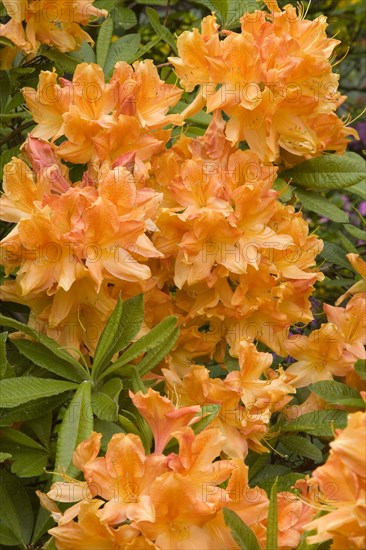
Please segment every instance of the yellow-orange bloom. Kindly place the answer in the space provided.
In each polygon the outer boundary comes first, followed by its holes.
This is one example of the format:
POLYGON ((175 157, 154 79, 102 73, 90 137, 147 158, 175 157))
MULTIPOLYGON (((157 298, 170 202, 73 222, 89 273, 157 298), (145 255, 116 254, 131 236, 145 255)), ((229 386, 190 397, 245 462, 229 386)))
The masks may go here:
POLYGON ((179 57, 169 58, 184 88, 189 91, 200 85, 196 99, 183 114, 188 117, 197 112, 206 104, 208 112, 223 111, 230 117, 226 131, 227 137, 234 145, 245 139, 252 151, 256 152, 262 160, 273 162, 284 161, 290 165, 318 155, 327 150, 344 152, 347 142, 345 136, 358 134, 347 126, 333 113, 345 98, 337 92, 339 75, 333 73, 329 58, 339 41, 326 36, 326 19, 323 15, 310 22, 289 3, 282 12, 275 1, 267 3, 271 10, 270 16, 262 10, 244 14, 241 19, 241 33, 225 30, 220 31, 226 36, 221 40, 215 16, 208 16, 202 21, 201 33, 197 30, 182 32, 177 41, 179 57))
POLYGON ((304 526, 308 531, 315 530, 316 534, 308 537, 308 544, 316 544, 332 539, 331 550, 342 550, 347 547, 358 549, 365 549, 366 541, 366 453, 366 413, 358 412, 349 415, 347 427, 343 430, 337 430, 337 435, 334 441, 330 444, 331 448, 330 455, 326 463, 315 470, 308 482, 311 498, 315 505, 328 512, 304 526))
POLYGON ((169 108, 177 103, 182 93, 176 86, 163 83, 160 79, 156 68, 151 61, 135 62, 133 67, 123 62, 117 63, 110 82, 106 83, 102 68, 95 64, 82 63, 77 66, 71 82, 61 77, 57 83, 57 74, 42 70, 37 90, 27 87, 22 90, 27 105, 38 125, 32 131, 32 136, 55 140, 64 135, 67 139, 56 150, 60 157, 76 164, 108 160, 111 164, 127 153, 134 153, 138 161, 146 161, 168 141, 170 133, 160 129, 169 124, 183 124, 180 115, 166 115, 169 108))
POLYGON ((4 0, 4 5, 11 19, 5 24, 0 26, 0 34, 10 40, 26 54, 36 53, 41 43, 49 46, 53 46, 63 53, 79 49, 84 41, 94 44, 92 38, 79 25, 87 25, 92 18, 108 17, 108 12, 103 9, 99 9, 93 6, 94 0, 59 0, 53 3, 46 0, 4 0))

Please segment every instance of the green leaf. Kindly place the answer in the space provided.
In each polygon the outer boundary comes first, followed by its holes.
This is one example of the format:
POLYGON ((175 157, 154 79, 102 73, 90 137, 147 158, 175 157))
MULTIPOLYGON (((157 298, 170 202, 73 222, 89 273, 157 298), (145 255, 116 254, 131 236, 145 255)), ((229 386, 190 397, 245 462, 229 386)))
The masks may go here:
POLYGON ((137 435, 140 435, 138 430, 135 424, 130 419, 123 415, 119 415, 118 417, 118 421, 121 426, 125 432, 126 433, 133 433, 137 435))
POLYGON ((0 377, 1 379, 5 377, 9 365, 7 360, 6 351, 6 344, 8 333, 4 332, 0 334, 0 377))
POLYGON ((38 512, 31 541, 32 545, 36 546, 36 544, 45 533, 55 525, 55 523, 52 517, 49 512, 40 506, 38 512))
POLYGON ((30 542, 34 520, 31 503, 29 497, 20 480, 14 475, 1 468, 0 471, 0 493, 1 511, 0 524, 2 533, 0 535, 0 543, 5 544, 3 537, 5 531, 4 527, 8 528, 8 534, 16 539, 21 547, 25 549, 30 542))
MULTIPOLYGON (((172 334, 177 322, 177 318, 174 316, 168 316, 155 327, 147 334, 143 336, 135 343, 130 346, 122 355, 119 359, 104 372, 104 376, 107 376, 151 349, 156 348, 164 343, 168 335, 172 334)), ((131 369, 127 369, 127 372, 130 373, 131 369)))
POLYGON ((169 2, 170 7, 171 6, 177 4, 178 0, 137 0, 137 4, 147 5, 166 6, 167 6, 169 2))
POLYGON ((17 156, 19 155, 20 147, 19 145, 16 146, 1 153, 0 158, 0 178, 2 181, 3 177, 4 169, 5 165, 11 161, 12 157, 17 156))
POLYGON ((104 365, 109 363, 112 356, 113 358, 117 334, 119 334, 121 318, 123 309, 122 299, 119 297, 116 305, 105 326, 97 345, 93 362, 93 372, 94 376, 97 376, 98 371, 102 369, 104 365))
POLYGON ((258 486, 266 491, 267 495, 271 496, 270 495, 273 485, 277 481, 277 487, 278 491, 282 491, 291 492, 292 487, 294 486, 297 480, 302 479, 305 475, 294 472, 288 472, 286 474, 269 478, 258 483, 258 486))
POLYGON ((285 202, 289 201, 292 197, 293 192, 294 188, 281 178, 277 178, 274 183, 273 185, 273 189, 277 191, 279 194, 279 198, 281 202, 285 202))
POLYGON ((116 402, 112 398, 106 394, 102 392, 96 392, 92 394, 91 401, 94 414, 100 419, 112 422, 118 421, 118 406, 116 402))
POLYGON ((223 512, 226 525, 230 528, 231 533, 235 541, 238 545, 241 550, 260 550, 260 546, 258 542, 256 537, 253 532, 241 519, 235 512, 229 509, 224 508, 223 512))
POLYGON ((329 277, 325 277, 324 281, 324 285, 328 287, 341 288, 347 289, 354 284, 354 279, 343 278, 337 279, 330 279, 329 277))
POLYGON ((13 447, 12 450, 15 451, 20 447, 26 447, 37 450, 44 450, 43 446, 30 437, 26 434, 18 430, 11 428, 2 428, 0 431, 1 436, 0 441, 0 445, 4 451, 5 446, 13 447))
POLYGON ((352 236, 357 239, 359 239, 365 241, 366 239, 366 232, 363 230, 350 224, 344 226, 347 232, 352 236))
POLYGON ((137 59, 139 59, 151 50, 154 46, 160 42, 160 37, 156 37, 143 46, 139 49, 137 51, 131 58, 130 63, 134 62, 137 59))
POLYGON ((76 50, 69 53, 71 57, 76 59, 78 63, 78 64, 83 63, 95 63, 96 59, 95 53, 93 49, 88 42, 84 41, 83 42, 81 46, 78 50, 76 50))
POLYGON ((118 402, 119 395, 123 387, 123 383, 121 379, 119 378, 112 378, 102 386, 101 391, 106 394, 110 396, 117 404, 118 402))
POLYGON ((224 28, 228 29, 236 26, 240 26, 239 18, 246 12, 250 13, 257 9, 261 9, 262 2, 258 1, 253 2, 253 0, 240 0, 242 1, 234 0, 200 0, 196 3, 206 6, 211 12, 217 12, 224 28))
POLYGON ((19 118, 23 119, 27 118, 31 118, 31 116, 25 111, 21 111, 23 112, 11 113, 0 114, 0 121, 5 121, 5 122, 10 120, 19 118))
POLYGON ((33 342, 28 340, 14 339, 13 344, 18 348, 21 353, 36 365, 45 369, 59 376, 75 382, 82 382, 86 377, 86 372, 79 364, 77 369, 72 365, 66 361, 58 357, 48 348, 42 344, 33 342))
POLYGON ((104 68, 104 73, 108 79, 113 71, 115 65, 118 61, 122 61, 131 62, 140 45, 141 38, 139 34, 135 33, 124 36, 120 38, 115 42, 111 44, 104 68))
POLYGON ((127 347, 140 330, 144 316, 143 297, 143 293, 123 303, 119 299, 116 306, 105 327, 97 346, 94 358, 93 367, 93 377, 96 381, 102 371, 107 367, 115 353, 119 352, 127 347))
POLYGON ((366 380, 366 360, 358 360, 355 365, 354 368, 355 370, 362 380, 366 380))
POLYGON ((178 338, 179 334, 179 330, 176 326, 167 336, 165 340, 162 344, 155 348, 149 351, 139 363, 137 367, 140 376, 143 376, 151 370, 163 360, 173 348, 178 338))
POLYGON ((356 195, 365 200, 366 200, 366 188, 364 182, 361 182, 357 184, 347 188, 347 193, 349 192, 356 195))
POLYGON ((323 457, 321 450, 307 439, 296 435, 288 435, 281 437, 280 442, 289 452, 297 454, 295 455, 302 456, 308 458, 317 462, 321 462, 323 457))
POLYGON ((292 421, 285 422, 281 427, 281 432, 303 432, 320 437, 334 437, 334 428, 345 428, 347 423, 347 412, 345 411, 333 409, 321 410, 308 413, 305 414, 292 421))
POLYGON ((324 380, 309 385, 309 389, 317 395, 329 403, 350 407, 357 407, 364 408, 365 404, 358 391, 346 385, 334 380, 324 380))
POLYGON ((3 428, 0 432, 0 450, 6 452, 11 452, 13 462, 11 467, 11 471, 21 477, 31 477, 41 475, 48 462, 48 453, 43 446, 22 432, 9 428, 3 428))
POLYGON ((282 464, 266 464, 251 478, 251 485, 257 485, 263 488, 268 486, 271 488, 276 478, 287 475, 291 471, 289 467, 282 464))
POLYGON ((0 452, 0 463, 2 463, 8 459, 12 457, 13 456, 9 453, 4 452, 0 452))
POLYGON ((256 478, 256 477, 263 469, 264 468, 268 461, 268 455, 267 453, 263 453, 258 455, 254 462, 249 465, 249 480, 251 485, 253 485, 252 480, 256 478))
POLYGON ((207 427, 218 415, 222 406, 218 404, 208 404, 210 405, 205 405, 201 407, 201 412, 200 414, 201 418, 191 426, 195 434, 199 433, 207 427))
POLYGON ((77 388, 76 384, 69 382, 43 378, 39 378, 30 376, 24 376, 17 378, 11 378, 0 381, 0 390, 1 400, 0 404, 2 408, 10 408, 15 407, 36 399, 53 396, 77 388))
MULTIPOLYGON (((69 475, 73 476, 77 475, 78 471, 72 464, 72 456, 78 444, 89 437, 93 429, 93 418, 91 402, 91 386, 90 382, 83 382, 79 387, 65 413, 58 436, 56 454, 55 471, 57 472, 64 468, 69 475)), ((54 481, 58 481, 59 477, 55 474, 54 481)))
POLYGON ((11 529, 9 529, 6 525, 1 523, 1 518, 0 521, 0 544, 4 546, 12 546, 18 549, 19 548, 25 548, 25 546, 21 545, 19 545, 19 540, 14 534, 11 529))
POLYGON ((26 403, 13 408, 3 409, 5 408, 0 408, 0 426, 7 426, 11 425, 15 422, 23 422, 42 417, 47 412, 54 410, 64 402, 67 398, 67 394, 64 393, 59 395, 37 400, 32 400, 26 403))
POLYGON ((337 265, 350 271, 355 271, 350 264, 345 258, 345 255, 342 249, 336 244, 324 241, 324 247, 322 251, 321 251, 319 255, 328 262, 337 265))
POLYGON ((113 33, 113 28, 114 26, 113 19, 110 17, 104 21, 99 30, 98 37, 96 45, 96 50, 97 62, 103 69, 107 58, 109 49, 111 45, 111 41, 113 33))
POLYGON ((136 15, 132 9, 121 6, 116 6, 113 12, 113 19, 116 25, 116 26, 120 27, 125 30, 128 30, 138 24, 136 15))
POLYGON ((118 401, 120 392, 123 388, 123 384, 120 378, 113 378, 102 386, 101 391, 92 394, 92 404, 94 413, 99 419, 114 422, 118 420, 118 415, 119 405, 118 401))
MULTIPOLYGON (((15 44, 9 39, 4 36, 1 36, 0 39, 0 44, 3 44, 4 46, 8 46, 12 48, 16 47, 15 46, 15 44)), ((6 15, 5 13, 1 13, 0 16, 2 17, 6 15)))
POLYGON ((8 104, 11 89, 10 82, 8 75, 6 71, 1 71, 0 74, 0 112, 4 112, 6 108, 7 102, 8 104))
POLYGON ((318 193, 313 192, 309 191, 296 189, 295 192, 296 195, 301 202, 305 209, 309 210, 321 216, 324 216, 335 222, 347 224, 349 222, 348 217, 342 210, 333 204, 324 197, 318 193))
POLYGON ((146 394, 147 393, 147 389, 142 380, 140 375, 136 369, 132 369, 131 375, 133 392, 136 393, 140 391, 144 394, 146 394))
POLYGON ((338 236, 339 240, 342 246, 347 253, 354 253, 358 254, 358 252, 356 248, 352 242, 343 234, 340 232, 339 231, 338 236))
POLYGON ((0 325, 7 327, 13 328, 18 331, 20 331, 30 336, 45 346, 54 353, 53 354, 62 359, 73 365, 78 372, 83 373, 83 377, 84 379, 88 376, 87 372, 83 369, 78 361, 57 343, 57 342, 43 334, 33 329, 27 325, 6 316, 0 315, 0 325))
POLYGON ((56 545, 54 537, 51 537, 44 545, 42 549, 43 550, 58 550, 56 545))
POLYGON ((277 499, 277 479, 271 488, 270 501, 268 515, 267 529, 266 544, 266 550, 277 550, 278 546, 277 542, 278 530, 278 522, 277 499))
POLYGON ((43 451, 28 450, 23 449, 18 455, 13 452, 13 458, 16 461, 12 464, 11 469, 12 473, 14 473, 19 477, 23 477, 27 478, 41 475, 44 471, 47 466, 48 460, 49 459, 48 454, 45 450, 43 451))
POLYGON ((146 12, 148 16, 150 22, 157 35, 165 42, 169 45, 174 53, 177 54, 177 48, 176 41, 174 37, 168 29, 160 23, 159 14, 153 8, 147 7, 146 12))
POLYGON ((226 22, 228 13, 229 5, 228 6, 229 2, 228 0, 212 0, 211 4, 213 4, 215 10, 219 12, 221 19, 224 23, 226 22))
POLYGON ((27 427, 32 431, 45 448, 48 448, 51 434, 52 426, 52 412, 50 411, 37 419, 32 420, 27 423, 27 427))
POLYGON ((66 53, 59 52, 59 51, 53 48, 43 49, 40 53, 58 65, 64 72, 69 73, 74 73, 75 69, 79 62, 77 59, 66 53))
POLYGON ((352 152, 348 152, 343 156, 326 154, 303 162, 290 169, 281 172, 281 178, 292 179, 295 184, 303 186, 308 189, 318 189, 324 191, 334 189, 342 189, 353 186, 365 181, 365 168, 366 164, 360 155, 352 152))

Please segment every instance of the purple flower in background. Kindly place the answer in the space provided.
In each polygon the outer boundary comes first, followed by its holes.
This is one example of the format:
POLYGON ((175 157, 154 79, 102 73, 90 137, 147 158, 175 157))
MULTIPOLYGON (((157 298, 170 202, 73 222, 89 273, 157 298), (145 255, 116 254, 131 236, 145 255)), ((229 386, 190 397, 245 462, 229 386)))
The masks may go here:
POLYGON ((363 201, 359 204, 358 209, 359 211, 362 216, 365 216, 366 214, 366 201, 363 201))
POLYGON ((348 148, 350 150, 356 152, 361 152, 366 149, 366 121, 361 121, 363 122, 357 122, 354 126, 354 127, 357 131, 359 135, 360 140, 355 140, 349 143, 348 148))

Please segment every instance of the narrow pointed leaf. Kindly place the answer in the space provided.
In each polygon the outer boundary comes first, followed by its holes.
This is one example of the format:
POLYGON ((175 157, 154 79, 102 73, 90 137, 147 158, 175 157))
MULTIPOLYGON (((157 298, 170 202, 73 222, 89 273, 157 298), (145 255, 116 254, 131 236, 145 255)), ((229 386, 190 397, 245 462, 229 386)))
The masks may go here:
POLYGON ((48 348, 42 344, 29 341, 29 340, 16 339, 12 341, 22 354, 35 364, 59 376, 75 382, 82 382, 87 376, 86 372, 79 364, 77 368, 73 365, 57 356, 48 348))
POLYGON ((171 48, 174 53, 177 54, 177 49, 176 40, 169 30, 164 26, 160 22, 159 14, 153 8, 147 7, 146 12, 148 16, 150 22, 157 35, 159 35, 171 48))
POLYGON ((5 377, 8 366, 8 363, 6 353, 6 342, 8 334, 7 332, 4 332, 0 334, 0 377, 1 379, 5 377))
POLYGON ((137 366, 140 376, 144 376, 148 372, 151 370, 163 360, 173 348, 178 338, 179 334, 179 330, 176 326, 167 336, 166 340, 159 346, 149 351, 137 366))
POLYGON ((91 401, 94 414, 100 419, 112 422, 118 421, 118 406, 116 402, 112 398, 106 394, 102 392, 97 392, 92 395, 91 401))
POLYGON ((97 42, 96 47, 96 54, 97 64, 103 68, 108 55, 109 50, 113 33, 113 26, 114 26, 112 17, 109 17, 104 21, 99 30, 97 42))
POLYGON ((359 155, 352 152, 348 152, 344 155, 327 154, 304 161, 292 168, 280 173, 281 178, 292 178, 294 184, 300 185, 308 189, 317 189, 321 190, 342 189, 360 184, 362 181, 364 186, 366 179, 365 160, 359 155))
POLYGON ((295 193, 305 209, 327 218, 335 222, 346 224, 349 222, 348 217, 343 211, 320 194, 319 193, 303 190, 296 189, 295 193))
POLYGON ((233 537, 235 541, 238 545, 241 550, 260 550, 260 546, 258 542, 256 537, 251 529, 242 520, 235 512, 229 509, 224 509, 223 512, 226 525, 230 528, 233 537))
POLYGON ((162 321, 147 334, 143 336, 135 343, 130 346, 115 363, 105 371, 104 376, 109 375, 128 363, 151 349, 156 348, 165 342, 167 334, 171 334, 177 323, 177 318, 174 316, 169 316, 162 321))
POLYGON ((278 521, 277 498, 277 479, 272 486, 270 496, 270 502, 268 514, 267 530, 266 545, 266 550, 277 550, 278 546, 277 540, 278 534, 278 521))
POLYGON ((107 59, 106 60, 104 68, 104 72, 107 78, 110 76, 113 71, 115 65, 118 61, 122 61, 131 62, 140 45, 141 39, 139 34, 135 33, 136 34, 129 34, 122 37, 112 44, 109 50, 107 59))
POLYGON ((332 380, 324 380, 309 385, 310 390, 329 403, 351 407, 365 408, 365 404, 358 391, 342 383, 332 380))
MULTIPOLYGON (((91 402, 91 386, 90 382, 83 382, 79 387, 65 413, 58 436, 56 453, 55 472, 63 468, 72 476, 77 474, 77 470, 72 464, 72 456, 78 444, 85 439, 89 437, 93 429, 93 416, 91 402)), ((59 481, 59 477, 55 475, 55 481, 59 481)))
POLYGON ((115 354, 127 347, 140 330, 144 318, 143 295, 141 294, 130 299, 123 303, 119 300, 114 311, 109 319, 98 343, 93 364, 93 375, 94 381, 98 379, 100 375, 108 365, 115 354))
POLYGON ((345 428, 347 423, 347 413, 348 412, 336 409, 331 409, 329 410, 322 410, 311 412, 304 414, 292 421, 285 422, 281 427, 281 432, 303 432, 320 437, 334 437, 334 428, 345 428))
POLYGON ((77 388, 76 384, 69 382, 50 379, 27 376, 22 376, 24 377, 6 379, 0 381, 0 406, 3 408, 10 408, 18 406, 33 400, 60 394, 62 393, 77 388))
MULTIPOLYGON (((80 363, 70 354, 64 349, 55 341, 48 337, 44 334, 37 331, 33 329, 27 325, 6 316, 0 315, 0 325, 6 326, 22 332, 33 338, 38 342, 42 344, 52 351, 56 356, 66 361, 75 366, 76 369, 82 369, 80 363)), ((85 370, 84 375, 85 377, 85 370)))
POLYGON ((283 446, 289 451, 303 457, 309 458, 317 462, 321 462, 323 457, 321 450, 307 439, 296 435, 288 435, 282 437, 280 441, 283 446))

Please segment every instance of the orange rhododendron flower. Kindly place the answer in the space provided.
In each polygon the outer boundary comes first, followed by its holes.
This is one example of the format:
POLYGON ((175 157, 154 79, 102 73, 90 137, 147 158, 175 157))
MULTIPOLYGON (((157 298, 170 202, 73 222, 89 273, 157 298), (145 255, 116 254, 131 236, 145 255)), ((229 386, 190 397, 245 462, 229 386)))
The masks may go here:
MULTIPOLYGON (((49 531, 55 539, 58 549, 67 550, 90 547, 92 535, 101 548, 159 548, 169 550, 173 548, 189 550, 194 545, 207 550, 217 547, 234 550, 238 548, 225 524, 222 512, 224 506, 233 509, 251 526, 265 519, 268 508, 268 500, 263 490, 248 487, 247 467, 242 460, 216 460, 222 449, 225 439, 217 429, 208 428, 197 435, 187 425, 190 416, 185 415, 185 421, 175 421, 180 431, 172 433, 179 445, 178 453, 171 452, 166 456, 156 451, 156 441, 154 453, 146 455, 140 438, 132 434, 114 434, 109 442, 105 456, 99 456, 101 434, 93 432, 88 440, 81 442, 74 453, 73 460, 75 466, 83 471, 85 483, 65 477, 65 482, 54 484, 47 495, 40 494, 42 505, 50 511, 58 525, 49 531), (62 514, 54 501, 75 503, 62 514), (227 489, 219 485, 228 480, 227 489)), ((160 422, 164 423, 163 413, 160 422)))
POLYGON ((331 549, 342 550, 348 546, 357 549, 364 549, 366 542, 365 528, 366 496, 366 428, 366 415, 362 412, 349 414, 347 427, 343 430, 337 430, 337 435, 335 439, 330 445, 331 449, 329 458, 324 465, 316 469, 308 481, 311 499, 319 508, 327 513, 305 525, 307 531, 315 530, 316 534, 308 537, 308 544, 315 544, 332 539, 331 549))
POLYGON ((81 29, 80 25, 86 25, 93 18, 108 17, 108 11, 93 6, 94 0, 58 0, 58 2, 50 2, 46 0, 4 0, 4 5, 10 18, 8 22, 0 27, 0 35, 9 39, 26 54, 36 53, 40 44, 44 44, 55 47, 62 52, 78 50, 84 41, 94 44, 91 37, 81 29), (25 21, 25 27, 22 26, 25 21))
POLYGON ((55 140, 63 135, 68 139, 57 148, 57 153, 64 159, 75 163, 98 162, 106 160, 113 164, 121 155, 131 152, 135 153, 137 160, 148 161, 153 153, 158 152, 170 137, 169 132, 159 131, 162 127, 171 123, 182 124, 181 115, 166 115, 169 108, 177 103, 182 93, 176 86, 163 83, 160 79, 157 70, 150 60, 141 62, 136 62, 133 67, 123 62, 117 63, 110 82, 106 83, 102 68, 95 64, 80 63, 76 68, 71 82, 61 77, 58 85, 56 72, 42 71, 37 91, 28 87, 22 89, 28 107, 38 124, 32 132, 32 136, 55 140))
POLYGON ((344 151, 347 143, 345 136, 358 134, 334 115, 334 111, 346 99, 337 92, 339 75, 333 73, 329 58, 339 41, 326 36, 326 19, 323 15, 312 21, 306 20, 290 3, 281 11, 275 2, 268 2, 271 12, 270 16, 263 11, 246 12, 241 19, 241 33, 222 29, 225 38, 221 41, 215 16, 208 16, 202 21, 201 33, 197 30, 182 32, 177 41, 179 57, 169 57, 184 88, 189 91, 200 85, 196 99, 183 114, 188 117, 197 112, 206 104, 208 112, 223 110, 230 118, 226 131, 227 138, 234 144, 244 139, 252 151, 256 152, 262 160, 273 162, 283 160, 288 164, 295 164, 303 159, 319 155, 324 150, 344 151))
POLYGON ((240 370, 230 372, 224 379, 210 377, 208 369, 203 366, 192 364, 183 376, 178 374, 174 367, 174 361, 169 369, 162 369, 167 383, 167 393, 181 405, 190 405, 196 403, 201 406, 213 404, 220 405, 217 418, 213 420, 211 425, 219 428, 226 438, 223 448, 226 454, 233 458, 245 457, 248 451, 248 446, 258 452, 267 452, 268 450, 261 441, 265 436, 272 412, 283 408, 291 399, 290 394, 295 391, 289 382, 291 378, 281 370, 278 374, 269 369, 273 359, 272 354, 257 352, 254 344, 244 340, 240 344, 239 360, 240 370))

